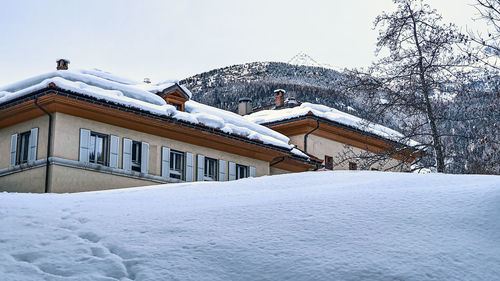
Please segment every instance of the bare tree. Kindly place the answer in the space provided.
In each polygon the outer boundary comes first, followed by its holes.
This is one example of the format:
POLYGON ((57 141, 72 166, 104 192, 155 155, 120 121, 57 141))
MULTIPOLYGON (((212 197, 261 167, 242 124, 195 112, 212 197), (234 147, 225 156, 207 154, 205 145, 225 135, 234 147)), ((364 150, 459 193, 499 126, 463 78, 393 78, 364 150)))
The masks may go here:
MULTIPOLYGON (((444 131, 441 125, 451 115, 447 108, 447 102, 460 94, 460 85, 466 84, 467 76, 464 70, 467 60, 459 51, 457 44, 464 43, 464 37, 453 24, 443 24, 440 15, 428 5, 419 0, 393 0, 397 9, 391 13, 384 12, 375 19, 374 26, 379 31, 376 53, 379 58, 367 72, 354 71, 352 81, 356 91, 362 90, 368 96, 367 105, 371 110, 374 120, 383 116, 388 116, 398 120, 389 120, 402 130, 403 135, 398 143, 411 144, 410 139, 417 139, 419 144, 413 144, 415 150, 426 151, 428 155, 432 155, 433 163, 426 163, 422 160, 422 165, 435 167, 438 172, 445 172, 447 164, 447 151, 442 139, 454 136, 454 132, 444 131)), ((398 151, 386 153, 393 156, 398 151)))
POLYGON ((481 62, 480 67, 488 66, 497 70, 500 70, 500 0, 476 0, 476 4, 474 6, 478 13, 478 20, 486 21, 487 27, 486 34, 473 30, 468 30, 468 36, 464 37, 467 42, 470 43, 465 50, 471 62, 481 62))

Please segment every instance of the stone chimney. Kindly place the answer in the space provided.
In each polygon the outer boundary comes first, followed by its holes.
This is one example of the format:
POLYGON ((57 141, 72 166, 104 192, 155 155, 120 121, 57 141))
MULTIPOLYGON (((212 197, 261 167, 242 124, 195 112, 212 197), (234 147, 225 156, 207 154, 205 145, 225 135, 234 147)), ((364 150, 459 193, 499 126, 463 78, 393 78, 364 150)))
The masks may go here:
POLYGON ((243 97, 238 100, 238 114, 243 115, 241 116, 246 115, 252 113, 252 99, 247 97, 243 97))
POLYGON ((57 63, 57 68, 55 69, 60 70, 68 70, 68 66, 70 62, 69 60, 65 59, 59 59, 55 62, 57 63))
POLYGON ((276 108, 280 108, 284 106, 285 95, 286 91, 282 89, 278 89, 274 91, 276 100, 275 104, 276 108))

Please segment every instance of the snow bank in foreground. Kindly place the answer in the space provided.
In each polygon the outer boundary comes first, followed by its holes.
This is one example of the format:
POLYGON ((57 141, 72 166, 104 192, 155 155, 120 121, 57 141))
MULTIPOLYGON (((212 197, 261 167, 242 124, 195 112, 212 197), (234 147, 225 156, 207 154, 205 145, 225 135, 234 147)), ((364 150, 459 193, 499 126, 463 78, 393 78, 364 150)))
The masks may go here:
POLYGON ((500 273, 500 176, 457 176, 434 174, 423 175, 395 173, 341 171, 337 172, 315 172, 248 179, 223 183, 195 183, 76 194, 16 194, 0 193, 0 274, 2 280, 498 280, 500 273))

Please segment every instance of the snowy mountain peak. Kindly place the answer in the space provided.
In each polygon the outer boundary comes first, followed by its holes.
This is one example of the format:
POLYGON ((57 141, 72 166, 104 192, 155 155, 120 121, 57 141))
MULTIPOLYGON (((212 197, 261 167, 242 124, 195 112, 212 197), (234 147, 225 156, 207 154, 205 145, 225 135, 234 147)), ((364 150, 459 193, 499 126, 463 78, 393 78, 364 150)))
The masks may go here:
POLYGON ((337 71, 342 72, 342 69, 333 66, 328 64, 323 64, 318 62, 310 56, 303 51, 301 51, 290 59, 287 63, 290 64, 295 65, 306 66, 315 67, 319 67, 336 70, 337 71))
POLYGON ((319 63, 310 56, 304 52, 302 51, 301 51, 289 60, 287 63, 295 65, 311 66, 316 67, 323 67, 323 65, 319 63))

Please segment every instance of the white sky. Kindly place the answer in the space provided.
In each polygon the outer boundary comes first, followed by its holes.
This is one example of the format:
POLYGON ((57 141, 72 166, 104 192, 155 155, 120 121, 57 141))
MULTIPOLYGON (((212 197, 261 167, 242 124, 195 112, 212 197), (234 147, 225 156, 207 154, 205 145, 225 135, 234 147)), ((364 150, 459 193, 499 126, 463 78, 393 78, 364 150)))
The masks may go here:
MULTIPOLYGON (((242 1, 135 1, 131 0, 115 1, 12 1, 2 0, 0 11, 0 86, 35 75, 55 70, 55 59, 62 57, 71 59, 70 68, 97 68, 138 80, 149 76, 154 83, 168 79, 180 79, 219 67, 255 61, 287 61, 300 51, 304 51, 317 61, 339 67, 367 67, 374 58, 376 31, 372 30, 373 20, 381 11, 393 9, 395 5, 389 0, 336 0, 282 1, 264 0, 242 1)), ((475 10, 470 5, 475 0, 429 0, 431 6, 439 10, 446 21, 451 21, 463 27, 474 25, 475 10)))

